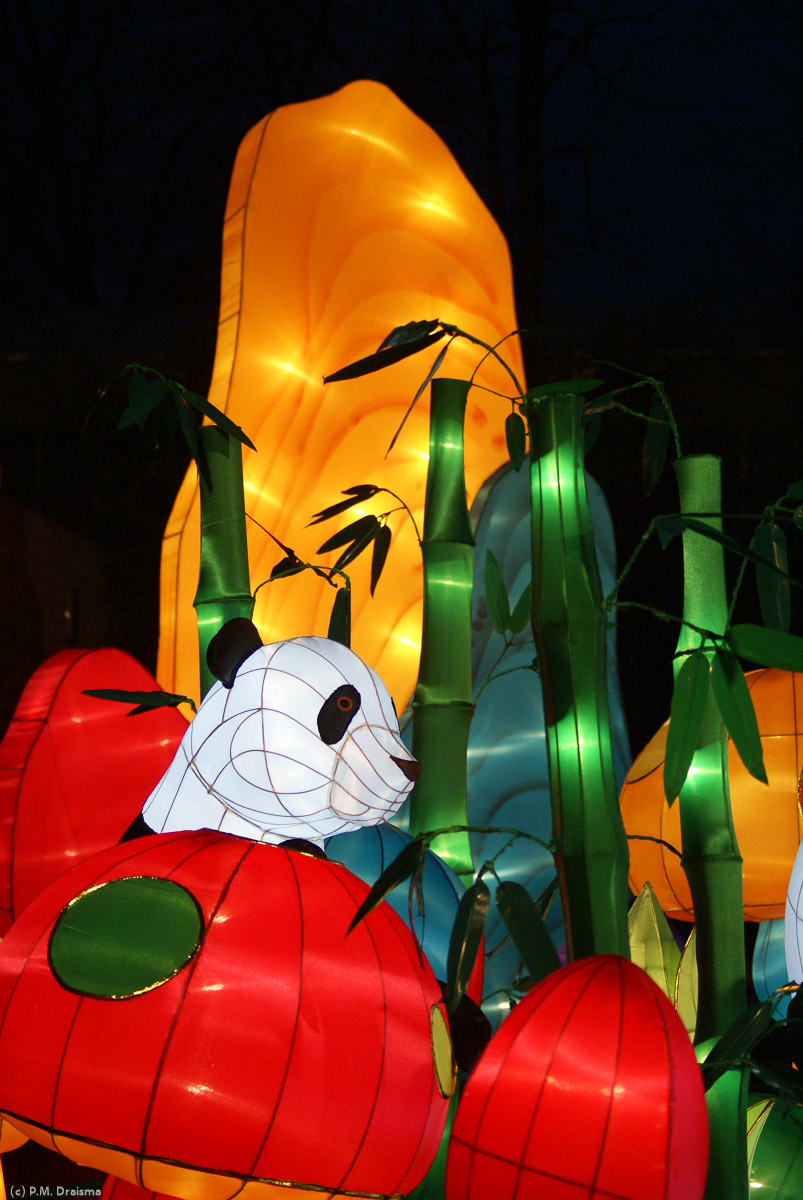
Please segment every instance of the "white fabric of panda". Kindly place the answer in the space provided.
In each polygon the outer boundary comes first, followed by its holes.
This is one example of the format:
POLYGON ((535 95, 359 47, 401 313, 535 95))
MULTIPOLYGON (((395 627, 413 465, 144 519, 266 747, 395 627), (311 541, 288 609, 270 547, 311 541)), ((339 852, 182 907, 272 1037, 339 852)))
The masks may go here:
POLYGON ((787 894, 784 922, 784 939, 787 975, 788 980, 792 982, 803 983, 803 842, 801 842, 794 863, 787 894))
POLYGON ((378 675, 349 648, 325 638, 309 636, 261 646, 242 662, 230 690, 218 682, 210 689, 191 722, 165 775, 146 801, 141 814, 149 828, 159 833, 206 828, 273 843, 297 837, 319 844, 330 835, 385 821, 397 811, 412 788, 419 767, 400 739, 398 721, 388 691, 378 675), (336 732, 346 723, 344 734, 328 745, 318 730, 323 708, 335 712, 336 732))

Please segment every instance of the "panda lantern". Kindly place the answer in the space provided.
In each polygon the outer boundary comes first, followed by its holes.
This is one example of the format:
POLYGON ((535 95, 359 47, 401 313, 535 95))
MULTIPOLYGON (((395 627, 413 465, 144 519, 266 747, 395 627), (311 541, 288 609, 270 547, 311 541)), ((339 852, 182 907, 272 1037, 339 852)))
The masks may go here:
POLYGON ((387 820, 398 810, 418 777, 419 765, 402 743, 392 701, 380 677, 347 647, 328 639, 309 636, 263 645, 254 624, 243 617, 227 622, 209 644, 207 659, 218 681, 208 692, 188 728, 168 770, 144 804, 142 812, 126 832, 124 839, 151 833, 206 828, 272 843, 300 839, 321 847, 325 837, 387 820))

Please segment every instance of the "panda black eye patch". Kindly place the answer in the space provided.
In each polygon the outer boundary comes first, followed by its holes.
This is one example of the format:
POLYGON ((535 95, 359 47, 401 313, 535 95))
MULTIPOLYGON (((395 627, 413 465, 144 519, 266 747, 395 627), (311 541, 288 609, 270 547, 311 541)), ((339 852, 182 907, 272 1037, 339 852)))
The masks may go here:
POLYGON ((344 684, 336 689, 324 702, 318 714, 317 725, 320 737, 324 743, 330 745, 339 741, 344 735, 352 719, 359 709, 361 701, 360 695, 356 688, 349 684, 344 684))

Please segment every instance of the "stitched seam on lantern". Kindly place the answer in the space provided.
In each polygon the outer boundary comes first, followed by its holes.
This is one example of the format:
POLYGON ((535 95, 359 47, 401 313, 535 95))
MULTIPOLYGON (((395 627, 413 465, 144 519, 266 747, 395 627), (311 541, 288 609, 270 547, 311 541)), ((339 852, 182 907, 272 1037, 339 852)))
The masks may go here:
POLYGON ((599 1148, 599 1152, 592 1182, 591 1195, 598 1194, 597 1184, 604 1157, 612 1112, 615 1087, 620 1072, 623 1037, 623 1030, 625 989, 622 962, 614 958, 611 964, 615 971, 619 986, 619 1013, 614 1071, 608 1098, 606 1115, 599 1148))
MULTIPOLYGON (((467 1149, 472 1157, 479 1156, 510 1166, 515 1167, 521 1172, 526 1172, 531 1177, 541 1178, 566 1184, 575 1189, 583 1189, 586 1185, 578 1184, 577 1180, 538 1168, 519 1163, 501 1154, 485 1149, 480 1149, 461 1138, 453 1135, 451 1140, 467 1149)), ((614 1192, 602 1189, 592 1191, 585 1187, 587 1200, 598 1200, 602 1198, 609 1200, 636 1200, 631 1194, 614 1192)), ((465 1194, 470 1195, 468 1187, 465 1194)))
MULTIPOLYGON (((181 998, 176 1005, 169 1028, 154 1076, 147 1107, 142 1126, 140 1156, 145 1156, 145 1147, 151 1118, 157 1092, 174 1033, 179 1020, 185 999, 200 959, 200 950, 189 964, 183 983, 181 998)), ((201 949, 214 924, 217 915, 224 901, 227 897, 232 884, 242 865, 257 843, 249 843, 239 858, 230 874, 225 886, 221 891, 203 931, 200 942, 201 949)), ((199 852, 206 848, 201 846, 199 852)))
MULTIPOLYGON (((263 1152, 267 1143, 280 1108, 283 1094, 288 1078, 298 1032, 304 977, 304 945, 305 941, 304 912, 300 885, 292 852, 285 852, 288 866, 292 874, 296 889, 300 934, 297 1000, 292 1033, 290 1037, 283 1075, 275 1100, 274 1108, 252 1163, 251 1171, 253 1171, 263 1152)), ((244 1184, 248 1177, 244 1177, 244 1184)))
POLYGON ((670 1175, 669 1166, 672 1148, 673 1132, 675 1121, 675 1109, 678 1099, 675 1093, 674 1080, 677 1074, 673 1071, 674 1061, 669 1030, 667 1026, 666 1017, 658 997, 651 989, 647 988, 649 996, 657 1012, 665 1043, 667 1067, 667 1096, 666 1109, 667 1117, 666 1144, 664 1156, 664 1185, 663 1200, 668 1200, 670 1185, 670 1175))

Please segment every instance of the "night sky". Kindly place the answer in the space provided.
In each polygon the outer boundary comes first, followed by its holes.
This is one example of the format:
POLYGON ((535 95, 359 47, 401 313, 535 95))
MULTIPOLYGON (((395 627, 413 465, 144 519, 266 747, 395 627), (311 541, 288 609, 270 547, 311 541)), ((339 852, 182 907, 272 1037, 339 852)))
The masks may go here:
MULTIPOLYGON (((215 0, 13 0, 0 18, 0 79, 3 85, 2 294, 2 494, 93 538, 102 548, 107 614, 63 635, 77 641, 100 634, 154 665, 159 538, 187 458, 179 444, 160 454, 114 429, 124 397, 97 405, 97 388, 126 360, 146 362, 202 392, 207 389, 214 350, 222 212, 233 158, 244 132, 275 106, 317 97, 364 76, 385 82, 444 138, 508 235, 516 271, 520 323, 536 317, 544 331, 528 350, 530 383, 586 372, 598 358, 663 379, 676 410, 685 450, 722 454, 728 511, 757 512, 802 474, 798 330, 800 314, 800 9, 796 3, 586 0, 576 5, 444 0, 413 3, 215 0)), ((588 462, 610 496, 622 555, 628 554, 651 515, 677 506, 670 474, 646 503, 638 477, 641 431, 616 415, 607 422, 588 462)), ((640 695, 640 617, 633 621, 623 664, 637 745, 659 720, 666 706, 665 683, 645 705, 640 695)), ((19 617, 19 594, 10 610, 25 648, 5 664, 6 708, 29 668, 59 645, 19 617)), ((672 557, 645 565, 640 594, 665 608, 678 603, 672 557)))

